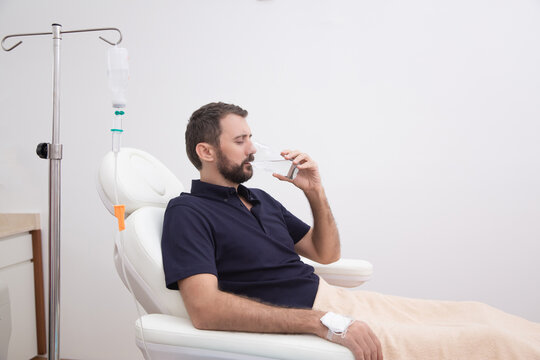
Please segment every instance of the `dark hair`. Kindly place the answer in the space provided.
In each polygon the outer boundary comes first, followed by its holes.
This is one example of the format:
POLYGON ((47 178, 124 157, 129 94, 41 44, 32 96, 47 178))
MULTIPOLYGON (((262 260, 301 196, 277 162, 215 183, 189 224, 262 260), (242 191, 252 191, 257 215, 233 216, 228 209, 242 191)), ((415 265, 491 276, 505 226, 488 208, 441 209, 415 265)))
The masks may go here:
POLYGON ((229 114, 235 114, 244 117, 248 116, 248 112, 238 106, 221 102, 210 103, 201 107, 193 113, 189 120, 185 134, 186 151, 189 159, 198 170, 201 170, 202 164, 200 159, 197 154, 196 149, 197 144, 204 142, 208 143, 214 146, 219 146, 219 139, 221 132, 220 120, 229 114))

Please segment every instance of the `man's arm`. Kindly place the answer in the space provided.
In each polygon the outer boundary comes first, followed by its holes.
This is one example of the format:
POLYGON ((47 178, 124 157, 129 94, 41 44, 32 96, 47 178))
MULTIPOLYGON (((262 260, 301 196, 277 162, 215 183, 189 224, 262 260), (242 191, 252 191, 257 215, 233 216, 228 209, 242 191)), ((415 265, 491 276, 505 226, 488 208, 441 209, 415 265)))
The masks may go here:
MULTIPOLYGON (((218 289, 217 278, 211 274, 198 274, 179 281, 178 283, 184 303, 194 326, 199 329, 269 333, 313 334, 325 339, 329 330, 319 321, 324 313, 316 310, 283 308, 265 304, 246 298, 224 292, 218 289)), ((331 341, 338 343, 350 349, 357 360, 382 360, 382 352, 380 344, 377 338, 365 323, 356 320, 349 328, 346 337, 334 336, 331 341)))
POLYGON ((320 335, 324 330, 324 326, 318 321, 325 313, 305 309, 287 309, 264 304, 250 299, 221 291, 218 288, 217 278, 211 274, 198 274, 185 279, 178 282, 181 294, 193 324, 197 329, 274 333, 306 333, 320 335))
POLYGON ((279 179, 291 182, 303 191, 307 198, 311 208, 314 220, 312 229, 295 245, 295 249, 299 254, 317 262, 325 264, 331 263, 340 259, 340 244, 339 233, 322 184, 317 164, 306 154, 295 151, 286 150, 281 153, 286 159, 292 160, 299 170, 298 174, 294 180, 291 180, 278 174, 273 175, 279 179))

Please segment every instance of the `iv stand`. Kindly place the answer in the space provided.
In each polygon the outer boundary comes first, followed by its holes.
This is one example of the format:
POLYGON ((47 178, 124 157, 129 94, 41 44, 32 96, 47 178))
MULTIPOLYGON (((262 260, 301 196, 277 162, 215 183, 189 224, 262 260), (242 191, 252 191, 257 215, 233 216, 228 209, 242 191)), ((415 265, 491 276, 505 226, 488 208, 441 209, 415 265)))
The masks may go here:
POLYGON ((9 38, 16 37, 48 35, 53 35, 54 70, 53 75, 53 112, 52 143, 42 143, 38 145, 36 152, 40 158, 49 159, 49 280, 49 342, 48 360, 59 360, 60 286, 60 223, 61 215, 60 211, 61 205, 60 201, 61 189, 61 164, 63 147, 59 140, 60 134, 59 130, 60 122, 60 47, 62 34, 112 30, 118 32, 120 39, 116 42, 111 42, 100 36, 98 37, 111 45, 118 45, 122 40, 122 34, 118 28, 102 28, 67 31, 61 31, 61 25, 52 23, 52 32, 44 33, 32 33, 8 35, 2 39, 1 46, 6 51, 11 51, 22 43, 22 40, 9 48, 4 48, 4 41, 9 38))

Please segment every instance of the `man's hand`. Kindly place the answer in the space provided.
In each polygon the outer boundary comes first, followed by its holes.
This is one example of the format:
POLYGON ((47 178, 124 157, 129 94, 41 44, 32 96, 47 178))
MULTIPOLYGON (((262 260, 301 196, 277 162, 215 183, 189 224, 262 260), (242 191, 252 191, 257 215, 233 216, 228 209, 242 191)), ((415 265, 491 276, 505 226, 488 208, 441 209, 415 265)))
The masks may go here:
POLYGON ((285 150, 280 153, 284 158, 292 161, 297 167, 299 171, 296 177, 292 180, 280 174, 274 174, 272 175, 280 180, 292 183, 303 191, 309 201, 314 220, 312 229, 294 246, 298 254, 320 263, 327 264, 337 261, 340 257, 340 247, 339 234, 323 188, 317 164, 310 156, 297 150, 285 150))
POLYGON ((293 164, 296 165, 299 171, 294 180, 291 180, 284 176, 279 174, 274 174, 275 177, 283 181, 287 181, 292 183, 305 192, 320 190, 322 187, 321 180, 317 164, 308 155, 297 150, 285 150, 280 153, 286 160, 292 160, 293 164))
POLYGON ((379 340, 367 324, 361 321, 354 321, 349 327, 344 338, 338 335, 333 335, 331 341, 347 347, 353 354, 356 360, 383 360, 382 348, 379 340))

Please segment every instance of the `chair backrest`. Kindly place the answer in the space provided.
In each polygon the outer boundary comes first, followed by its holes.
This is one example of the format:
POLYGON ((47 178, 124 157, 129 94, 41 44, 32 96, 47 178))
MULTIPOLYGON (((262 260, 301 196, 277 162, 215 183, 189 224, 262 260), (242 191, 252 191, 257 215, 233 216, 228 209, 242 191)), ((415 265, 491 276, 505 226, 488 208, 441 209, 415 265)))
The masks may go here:
POLYGON ((144 308, 147 313, 160 313, 188 317, 179 292, 166 289, 161 252, 161 236, 164 212, 169 200, 179 195, 185 188, 172 172, 158 160, 144 151, 130 148, 122 148, 116 157, 111 151, 104 157, 98 172, 98 191, 106 208, 113 213, 113 203, 126 205, 126 228, 116 240, 114 258, 117 271, 125 285, 129 284, 137 300, 144 308))

